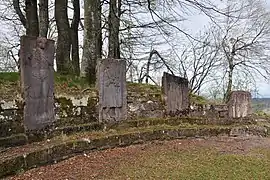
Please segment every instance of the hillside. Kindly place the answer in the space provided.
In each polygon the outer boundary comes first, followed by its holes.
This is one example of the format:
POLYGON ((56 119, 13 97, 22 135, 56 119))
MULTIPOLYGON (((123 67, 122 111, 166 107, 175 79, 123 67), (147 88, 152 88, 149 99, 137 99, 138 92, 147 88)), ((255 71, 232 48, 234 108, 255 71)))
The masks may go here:
POLYGON ((262 111, 266 113, 270 113, 270 98, 253 98, 252 101, 252 107, 254 112, 262 111))

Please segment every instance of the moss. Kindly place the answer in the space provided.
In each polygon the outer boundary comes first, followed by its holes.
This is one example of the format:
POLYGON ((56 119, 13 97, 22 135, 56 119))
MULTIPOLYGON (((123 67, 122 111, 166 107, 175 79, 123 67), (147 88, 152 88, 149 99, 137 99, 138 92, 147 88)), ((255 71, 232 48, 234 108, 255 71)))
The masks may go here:
MULTIPOLYGON (((74 153, 81 153, 88 150, 96 149, 96 146, 92 146, 94 145, 89 143, 89 142, 82 140, 75 140, 77 141, 73 141, 72 144, 72 148, 74 153)), ((69 145, 71 143, 70 141, 69 145)))
POLYGON ((0 178, 3 177, 10 175, 16 174, 17 173, 23 169, 25 169, 25 164, 24 157, 22 156, 17 156, 15 157, 14 157, 10 159, 8 159, 3 162, 1 162, 0 167, 0 178))
MULTIPOLYGON (((154 126, 156 127, 140 128, 132 128, 119 131, 103 132, 99 132, 87 134, 79 134, 76 136, 69 136, 64 142, 57 143, 49 148, 41 146, 41 148, 32 150, 32 152, 22 152, 27 154, 25 160, 27 166, 25 168, 23 159, 17 158, 22 156, 19 155, 15 156, 8 160, 3 159, 0 165, 0 177, 3 177, 9 174, 16 173, 19 169, 23 168, 27 169, 44 164, 50 163, 57 159, 61 160, 67 157, 73 156, 76 153, 80 153, 84 151, 99 149, 104 149, 111 148, 119 146, 126 146, 139 143, 156 140, 168 140, 189 137, 216 136, 221 134, 229 135, 232 127, 212 126, 197 126, 182 128, 184 127, 160 126, 154 126), (83 138, 86 140, 81 140, 83 138), (6 171, 1 171, 3 169, 6 171)), ((242 128, 246 129, 246 126, 238 128, 242 128)))
POLYGON ((58 128, 54 130, 55 132, 53 133, 58 134, 64 134, 68 135, 81 132, 85 132, 85 131, 89 132, 94 131, 101 130, 103 129, 103 125, 99 123, 90 123, 88 124, 83 124, 71 126, 66 126, 59 128, 58 128))
POLYGON ((17 134, 13 135, 10 135, 12 136, 0 138, 0 147, 5 147, 16 146, 23 145, 27 143, 27 138, 25 134, 17 134))
POLYGON ((256 111, 256 112, 252 114, 255 116, 261 118, 270 119, 270 114, 267 113, 263 111, 258 110, 260 111, 256 111))
POLYGON ((24 133, 24 128, 22 124, 15 121, 5 121, 7 122, 0 123, 0 137, 3 137, 12 136, 10 135, 14 134, 24 133))
POLYGON ((190 126, 211 125, 218 125, 231 126, 240 124, 245 125, 254 124, 258 123, 254 120, 250 119, 241 120, 243 119, 225 119, 227 118, 220 119, 222 118, 216 119, 212 119, 196 117, 177 117, 175 118, 152 118, 140 119, 125 121, 110 127, 110 128, 118 130, 130 128, 146 127, 163 125, 176 126, 186 127, 190 126))
POLYGON ((48 149, 40 149, 42 150, 38 150, 30 153, 26 155, 25 159, 27 166, 28 169, 35 167, 38 165, 42 165, 48 163, 49 161, 49 154, 48 149))
POLYGON ((35 131, 31 132, 27 132, 28 142, 37 142, 45 140, 47 138, 47 134, 45 132, 37 131, 33 132, 35 131))
POLYGON ((65 115, 64 114, 65 112, 67 116, 72 116, 73 114, 73 105, 72 100, 65 97, 58 97, 60 98, 55 98, 55 101, 59 104, 60 108, 59 106, 60 111, 59 113, 61 117, 65 115))
POLYGON ((205 97, 201 96, 191 93, 189 93, 190 103, 193 104, 203 104, 201 105, 209 104, 209 102, 205 97))
MULTIPOLYGON (((55 94, 65 94, 75 96, 94 94, 97 94, 94 85, 89 85, 86 78, 83 78, 78 76, 72 75, 62 75, 57 73, 56 72, 54 76, 55 82, 55 94)), ((20 94, 19 75, 19 73, 0 73, 0 84, 4 84, 0 87, 0 93, 3 94, 3 98, 6 100, 14 100, 14 96, 15 97, 20 94)), ((141 93, 148 98, 153 99, 153 100, 158 99, 161 95, 161 91, 160 86, 152 85, 148 84, 134 83, 127 83, 127 88, 129 93, 133 91, 136 95, 136 96, 140 94, 141 93)))
POLYGON ((94 113, 96 109, 98 101, 98 97, 89 97, 87 101, 87 106, 91 113, 94 113))
POLYGON ((143 94, 153 93, 154 94, 160 94, 161 92, 161 87, 159 86, 148 84, 138 83, 134 83, 128 82, 127 85, 128 90, 132 92, 141 92, 143 94))

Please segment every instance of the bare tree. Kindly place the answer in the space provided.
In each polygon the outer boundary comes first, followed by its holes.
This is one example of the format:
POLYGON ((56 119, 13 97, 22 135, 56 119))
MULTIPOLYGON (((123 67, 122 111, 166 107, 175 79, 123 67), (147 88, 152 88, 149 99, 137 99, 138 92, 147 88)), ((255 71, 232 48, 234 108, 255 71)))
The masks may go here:
POLYGON ((238 74, 243 73, 248 74, 252 77, 253 76, 258 76, 268 79, 270 73, 269 69, 270 67, 269 52, 270 48, 269 44, 270 30, 270 14, 264 8, 264 6, 261 1, 257 0, 258 1, 241 1, 241 4, 228 1, 227 9, 229 13, 227 14, 236 17, 234 18, 226 18, 224 23, 220 23, 220 30, 216 32, 220 42, 221 50, 221 54, 223 58, 222 64, 227 68, 225 74, 227 74, 226 82, 226 91, 224 95, 224 101, 227 101, 233 88, 233 80, 238 77, 234 77, 235 72, 238 74), (238 5, 241 11, 234 12, 230 9, 238 5))
POLYGON ((220 63, 219 56, 219 49, 220 47, 215 36, 213 36, 215 29, 209 29, 204 33, 200 33, 200 35, 196 38, 201 40, 199 41, 191 41, 189 46, 185 45, 187 48, 183 49, 181 56, 179 58, 179 74, 186 78, 188 78, 191 92, 197 94, 198 94, 203 86, 209 82, 213 80, 213 73, 215 73, 219 67, 220 63))

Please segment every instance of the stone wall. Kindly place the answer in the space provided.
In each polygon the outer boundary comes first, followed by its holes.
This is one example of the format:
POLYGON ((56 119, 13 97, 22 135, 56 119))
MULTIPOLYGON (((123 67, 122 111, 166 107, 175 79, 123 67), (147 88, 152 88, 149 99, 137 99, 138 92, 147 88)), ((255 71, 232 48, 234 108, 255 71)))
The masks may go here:
POLYGON ((147 93, 139 94, 135 92, 129 92, 128 95, 128 119, 147 118, 159 118, 164 116, 164 112, 165 110, 163 105, 161 101, 161 94, 159 93, 147 93))
POLYGON ((228 118, 228 108, 227 104, 217 104, 219 105, 213 104, 195 104, 191 105, 189 114, 190 116, 199 117, 217 118, 228 118))
MULTIPOLYGON (((56 94, 54 101, 55 121, 54 125, 53 125, 55 129, 60 129, 72 127, 86 126, 90 127, 94 123, 99 123, 98 118, 99 118, 98 109, 98 97, 97 92, 92 91, 83 95, 78 92, 78 96, 65 94, 56 94)), ((159 117, 163 117, 164 110, 161 101, 161 94, 155 90, 151 90, 152 86, 147 86, 139 87, 146 90, 142 92, 136 84, 135 87, 133 87, 128 90, 127 107, 127 112, 128 120, 144 118, 159 117)), ((0 145, 1 143, 1 138, 13 136, 13 135, 26 133, 23 122, 23 110, 24 104, 22 100, 18 100, 10 101, 1 99, 0 104, 0 145)))

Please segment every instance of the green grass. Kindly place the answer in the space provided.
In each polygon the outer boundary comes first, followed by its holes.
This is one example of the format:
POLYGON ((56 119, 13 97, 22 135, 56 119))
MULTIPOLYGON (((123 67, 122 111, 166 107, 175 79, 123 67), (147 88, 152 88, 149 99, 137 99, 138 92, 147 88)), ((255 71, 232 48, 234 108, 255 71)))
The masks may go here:
POLYGON ((85 87, 89 86, 86 78, 83 78, 79 76, 71 75, 63 75, 55 73, 54 79, 55 77, 55 83, 58 84, 62 83, 66 83, 68 87, 77 87, 75 86, 85 87))
POLYGON ((161 92, 161 87, 159 86, 149 84, 141 83, 137 83, 127 82, 128 89, 129 89, 134 92, 138 92, 151 93, 155 93, 160 94, 161 92))
MULTIPOLYGON (((78 77, 80 76, 70 75, 63 75, 56 73, 55 72, 54 78, 56 83, 66 83, 70 86, 74 86, 79 85, 84 86, 88 86, 88 83, 86 78, 78 77)), ((0 81, 4 83, 5 82, 17 82, 19 79, 19 73, 17 72, 0 72, 0 81)))
POLYGON ((201 96, 191 93, 189 94, 190 98, 190 102, 196 104, 208 104, 209 102, 210 101, 205 98, 206 97, 201 96))
MULTIPOLYGON (((56 73, 54 75, 56 89, 59 85, 60 89, 71 88, 81 89, 92 88, 95 86, 93 85, 89 85, 87 79, 79 76, 73 75, 63 75, 56 73)), ((160 87, 158 86, 148 84, 144 84, 134 83, 129 82, 127 83, 128 89, 129 89, 134 92, 152 93, 156 93, 160 94, 160 87)), ((9 85, 20 80, 19 73, 17 72, 0 72, 0 83, 4 85, 9 85)))
POLYGON ((0 83, 9 82, 17 82, 19 79, 19 73, 15 72, 0 72, 0 83))
POLYGON ((174 150, 172 149, 164 151, 156 151, 148 153, 143 153, 139 158, 132 162, 128 161, 121 163, 116 173, 112 174, 111 179, 163 179, 208 180, 217 180, 221 179, 236 180, 270 179, 270 158, 269 156, 270 150, 266 149, 259 151, 264 158, 258 156, 235 154, 221 154, 212 149, 200 148, 185 150, 174 150))

